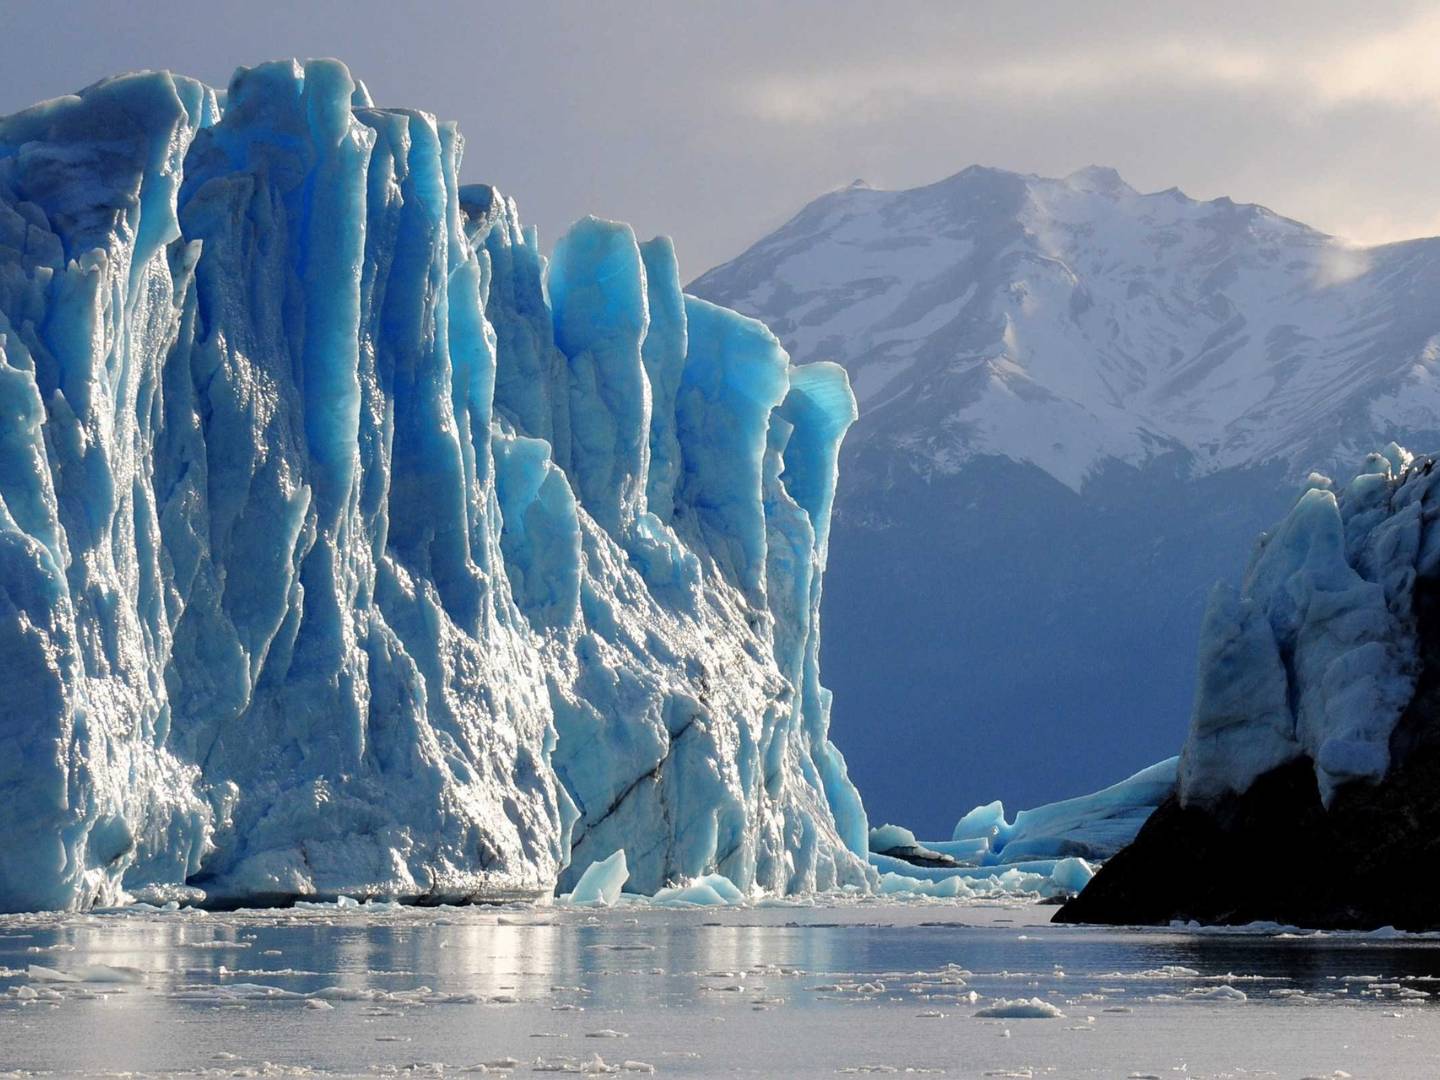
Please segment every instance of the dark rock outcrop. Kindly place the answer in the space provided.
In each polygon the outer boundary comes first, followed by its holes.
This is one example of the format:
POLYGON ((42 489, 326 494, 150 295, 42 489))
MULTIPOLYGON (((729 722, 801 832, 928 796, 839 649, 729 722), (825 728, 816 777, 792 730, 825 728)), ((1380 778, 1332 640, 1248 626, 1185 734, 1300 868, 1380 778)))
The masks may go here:
POLYGON ((1416 584, 1414 599, 1421 669, 1416 689, 1390 740, 1392 767, 1382 783, 1350 783, 1337 789, 1328 809, 1321 802, 1313 762, 1301 758, 1262 775, 1247 791, 1210 806, 1183 806, 1174 795, 1153 814, 1132 843, 1104 865, 1085 890, 1054 914, 1054 922, 1153 926, 1174 920, 1233 925, 1265 920, 1305 927, 1366 930, 1389 926, 1412 931, 1440 929, 1440 583, 1426 579, 1416 584))

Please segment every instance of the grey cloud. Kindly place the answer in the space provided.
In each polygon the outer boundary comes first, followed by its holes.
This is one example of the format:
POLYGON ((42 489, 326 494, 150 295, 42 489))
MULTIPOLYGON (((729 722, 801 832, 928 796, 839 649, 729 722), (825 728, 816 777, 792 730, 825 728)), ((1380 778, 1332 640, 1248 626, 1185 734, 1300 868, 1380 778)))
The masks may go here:
POLYGON ((643 232, 675 235, 687 277, 741 250, 817 193, 860 176, 881 186, 910 186, 940 178, 975 162, 1056 175, 1093 162, 1115 165, 1134 185, 1255 201, 1333 232, 1373 242, 1440 230, 1440 65, 1440 21, 1427 4, 1223 3, 1184 6, 1148 3, 757 3, 254 3, 206 11, 191 4, 77 2, 57 19, 53 5, 26 1, 0 13, 0 111, 10 111, 125 68, 173 68, 223 85, 234 66, 280 55, 334 55, 346 60, 382 103, 418 106, 459 122, 467 137, 465 176, 495 182, 519 196, 523 213, 550 239, 585 212, 629 220, 643 232))

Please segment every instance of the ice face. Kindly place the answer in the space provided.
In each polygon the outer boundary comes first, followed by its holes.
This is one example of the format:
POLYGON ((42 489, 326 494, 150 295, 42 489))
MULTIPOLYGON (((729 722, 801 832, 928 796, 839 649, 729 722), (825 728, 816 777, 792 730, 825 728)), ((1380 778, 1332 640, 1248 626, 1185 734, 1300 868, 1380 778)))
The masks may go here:
POLYGON ((1339 493, 1327 478, 1314 475, 1287 518, 1258 544, 1239 592, 1222 585, 1212 594, 1203 630, 1198 689, 1189 736, 1181 758, 1180 793, 1184 803, 1213 801, 1228 792, 1244 792, 1261 773, 1300 757, 1313 761, 1322 799, 1328 804, 1337 786, 1351 780, 1379 781, 1390 767, 1390 735, 1413 694, 1418 667, 1413 610, 1414 582, 1437 573, 1440 535, 1430 524, 1436 503, 1434 464, 1393 445, 1369 457, 1360 473, 1339 493))
POLYGON ((459 186, 460 134, 424 113, 376 108, 340 63, 312 60, 241 69, 224 95, 168 74, 129 75, 0 120, 0 639, 0 826, 0 909, 75 908, 141 894, 236 902, 337 895, 440 899, 533 895, 574 884, 580 869, 625 847, 631 888, 646 892, 720 873, 734 888, 791 891, 870 882, 864 810, 828 737, 829 699, 818 678, 818 609, 837 451, 855 408, 843 371, 826 364, 797 370, 761 324, 683 295, 669 241, 638 242, 627 226, 588 218, 561 241, 549 268, 510 200, 486 186, 459 186))
POLYGON ((914 833, 908 829, 891 824, 887 824, 870 829, 868 842, 870 851, 883 852, 897 848, 915 847, 919 844, 914 833))

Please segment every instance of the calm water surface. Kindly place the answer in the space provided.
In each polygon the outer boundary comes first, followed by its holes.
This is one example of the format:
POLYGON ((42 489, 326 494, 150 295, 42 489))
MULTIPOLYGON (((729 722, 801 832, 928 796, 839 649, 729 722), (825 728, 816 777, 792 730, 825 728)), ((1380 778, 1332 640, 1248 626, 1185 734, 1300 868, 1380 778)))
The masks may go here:
POLYGON ((279 912, 146 912, 84 916, 0 917, 0 1072, 17 1075, 341 1075, 588 1072, 639 1075, 800 1077, 895 1072, 966 1077, 1373 1077, 1394 1080, 1440 1077, 1440 943, 1428 938, 1090 929, 1047 925, 1053 908, 1019 904, 853 902, 829 905, 681 911, 626 907, 600 912, 538 907, 431 910, 318 906, 279 912), (1036 1017, 979 1015, 1021 1000, 1036 1017))

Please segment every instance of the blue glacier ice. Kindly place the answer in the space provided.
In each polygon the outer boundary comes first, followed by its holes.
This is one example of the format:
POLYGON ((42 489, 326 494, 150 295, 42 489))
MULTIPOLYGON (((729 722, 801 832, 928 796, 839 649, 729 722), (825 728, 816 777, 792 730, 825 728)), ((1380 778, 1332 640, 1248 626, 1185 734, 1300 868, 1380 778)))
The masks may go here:
POLYGON ((510 199, 487 185, 460 185, 461 134, 423 112, 381 108, 338 61, 282 62, 239 70, 224 93, 164 72, 121 76, 0 120, 0 765, 0 910, 73 909, 140 898, 237 903, 345 895, 425 901, 534 896, 574 888, 584 868, 624 848, 630 887, 786 892, 872 884, 864 808, 828 735, 830 697, 819 681, 819 607, 839 444, 856 411, 844 371, 830 364, 795 367, 764 325, 682 294, 672 245, 592 217, 574 226, 546 261, 510 199))
POLYGON ((907 828, 888 823, 869 830, 870 864, 881 874, 880 891, 885 894, 964 898, 1026 891, 1046 896, 1079 893, 1095 873, 1091 863, 1106 860, 1132 841, 1155 809, 1175 792, 1180 758, 1172 756, 1100 791, 1018 812, 1013 822, 1007 820, 1001 801, 979 805, 961 817, 948 841, 920 840, 907 828))
POLYGON ((1020 811, 1013 822, 1006 821, 1003 805, 997 801, 977 807, 959 819, 948 842, 927 842, 926 846, 959 857, 978 843, 983 847, 980 861, 1011 863, 1028 859, 1076 857, 1099 861, 1109 857, 1130 842, 1150 815, 1175 789, 1179 757, 1170 758, 1148 767, 1123 780, 1097 792, 1020 811))
POLYGON ((629 874, 625 853, 622 848, 604 859, 595 861, 581 874, 568 898, 570 903, 581 905, 613 906, 618 899, 629 874))
POLYGON ((1181 802, 1204 805, 1247 790, 1260 775, 1293 760, 1306 759, 1313 764, 1321 797, 1326 805, 1342 783, 1382 780, 1390 767, 1391 735, 1414 694, 1419 670, 1414 594, 1416 581, 1440 573, 1440 531, 1432 525, 1440 510, 1439 476, 1430 458, 1418 458, 1394 444, 1369 455, 1359 473, 1343 488, 1314 473, 1286 519, 1259 540, 1239 589, 1221 583, 1212 592, 1201 633, 1196 701, 1178 775, 1181 802))

